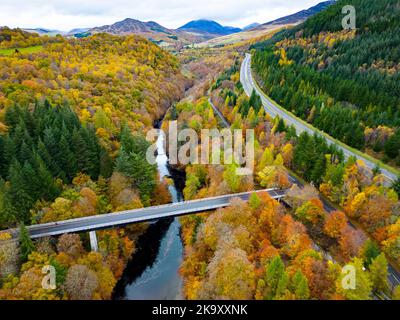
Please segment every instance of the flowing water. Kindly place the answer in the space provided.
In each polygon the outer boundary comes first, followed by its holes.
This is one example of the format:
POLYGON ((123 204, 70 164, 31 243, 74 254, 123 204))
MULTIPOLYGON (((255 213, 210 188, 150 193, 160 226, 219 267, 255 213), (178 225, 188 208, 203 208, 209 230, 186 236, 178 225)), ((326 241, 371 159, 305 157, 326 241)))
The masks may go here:
MULTIPOLYGON (((139 238, 136 244, 137 249, 132 259, 128 264, 123 276, 115 288, 114 298, 126 300, 150 300, 154 299, 161 300, 166 299, 171 300, 175 300, 183 299, 182 292, 182 287, 183 281, 178 271, 183 259, 183 244, 180 235, 180 224, 177 219, 162 219, 150 225, 149 229, 139 238)), ((168 158, 165 151, 165 136, 162 131, 157 140, 157 166, 161 180, 165 177, 172 177, 175 181, 178 177, 168 169, 168 158)), ((173 202, 178 202, 183 201, 182 190, 182 183, 176 183, 169 186, 169 191, 173 202)))

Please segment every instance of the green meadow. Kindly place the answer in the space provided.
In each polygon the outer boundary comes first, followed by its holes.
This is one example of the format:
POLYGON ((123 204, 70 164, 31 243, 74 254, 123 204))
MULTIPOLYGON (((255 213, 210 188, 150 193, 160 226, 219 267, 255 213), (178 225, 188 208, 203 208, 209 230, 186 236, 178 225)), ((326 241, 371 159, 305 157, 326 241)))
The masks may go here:
MULTIPOLYGON (((35 53, 41 51, 43 48, 42 44, 37 46, 33 46, 24 48, 17 48, 18 51, 23 54, 30 53, 35 53)), ((16 48, 11 48, 9 49, 0 49, 0 56, 7 56, 11 55, 15 52, 16 48)))

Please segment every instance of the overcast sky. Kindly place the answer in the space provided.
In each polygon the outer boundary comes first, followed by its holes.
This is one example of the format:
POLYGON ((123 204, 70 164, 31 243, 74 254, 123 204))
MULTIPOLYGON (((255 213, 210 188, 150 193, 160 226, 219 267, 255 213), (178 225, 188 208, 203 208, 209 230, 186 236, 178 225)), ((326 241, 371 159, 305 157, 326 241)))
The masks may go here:
POLYGON ((128 17, 144 21, 156 21, 168 28, 176 28, 191 20, 205 18, 215 20, 225 25, 243 27, 254 22, 262 23, 302 10, 316 4, 324 0, 196 0, 0 0, 0 26, 32 28, 39 27, 65 31, 74 28, 99 26, 116 22, 128 17))

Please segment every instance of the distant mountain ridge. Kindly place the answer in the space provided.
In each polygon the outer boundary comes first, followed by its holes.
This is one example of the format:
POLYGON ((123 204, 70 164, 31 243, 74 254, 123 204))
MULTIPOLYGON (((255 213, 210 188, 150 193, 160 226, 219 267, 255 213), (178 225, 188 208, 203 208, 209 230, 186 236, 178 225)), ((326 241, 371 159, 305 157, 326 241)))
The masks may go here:
POLYGON ((223 26, 214 21, 208 20, 200 20, 192 21, 177 29, 169 29, 153 21, 145 22, 131 18, 127 18, 111 25, 106 25, 93 28, 87 31, 89 34, 102 33, 107 33, 117 35, 122 35, 137 34, 159 44, 166 43, 185 44, 196 43, 220 36, 240 32, 241 29, 228 26, 223 26))
POLYGON ((244 31, 250 30, 259 26, 260 26, 260 23, 255 22, 257 23, 252 23, 246 26, 241 30, 244 31))
POLYGON ((184 25, 178 28, 178 30, 197 33, 215 35, 221 36, 241 32, 242 29, 229 26, 224 26, 212 20, 201 19, 197 20, 191 21, 184 25))
POLYGON ((241 32, 228 35, 224 36, 220 36, 211 38, 204 42, 199 45, 202 46, 218 46, 236 43, 238 42, 247 41, 255 38, 259 38, 275 30, 276 30, 301 23, 331 6, 333 4, 337 2, 333 0, 332 0, 319 3, 312 7, 287 16, 282 17, 272 21, 267 22, 263 24, 253 23, 243 28, 241 32))
POLYGON ((91 29, 89 28, 75 28, 73 29, 69 31, 68 31, 67 35, 71 35, 84 33, 88 31, 89 30, 91 29))
POLYGON ((22 30, 23 30, 30 33, 37 33, 40 35, 55 35, 59 34, 64 35, 65 33, 65 32, 58 30, 52 30, 44 28, 22 28, 22 30))
POLYGON ((30 33, 38 33, 39 35, 43 35, 54 36, 58 34, 65 36, 70 36, 87 32, 90 28, 75 28, 69 31, 53 30, 48 29, 44 28, 22 28, 22 30, 23 30, 30 33))
POLYGON ((138 20, 130 18, 125 19, 115 23, 111 25, 106 25, 90 29, 89 32, 94 33, 98 33, 103 32, 117 35, 121 35, 135 33, 154 33, 152 32, 158 33, 173 34, 175 31, 168 29, 153 21, 145 22, 138 20))
POLYGON ((179 45, 202 41, 205 38, 198 36, 191 35, 183 31, 171 29, 169 29, 153 21, 144 22, 136 19, 128 18, 110 25, 106 25, 93 28, 87 31, 88 34, 105 33, 116 35, 126 35, 135 34, 146 38, 158 44, 179 45))
POLYGON ((84 37, 98 33, 107 33, 115 35, 126 35, 135 34, 146 38, 160 45, 173 46, 181 47, 183 45, 198 43, 221 37, 254 31, 261 32, 267 32, 272 29, 291 24, 296 24, 301 22, 325 9, 335 2, 335 0, 329 0, 318 4, 310 8, 263 24, 253 23, 247 26, 242 29, 229 26, 224 26, 217 22, 212 20, 202 19, 190 21, 177 29, 169 29, 153 21, 144 22, 133 18, 127 18, 109 25, 105 25, 92 28, 79 28, 71 30, 67 32, 42 28, 30 29, 22 29, 28 32, 35 32, 44 35, 52 35, 60 34, 65 36, 80 37, 84 37))
POLYGON ((337 1, 335 0, 329 0, 317 4, 317 5, 290 15, 282 17, 272 21, 262 24, 262 26, 280 25, 293 24, 299 23, 304 21, 310 17, 324 10, 337 1))

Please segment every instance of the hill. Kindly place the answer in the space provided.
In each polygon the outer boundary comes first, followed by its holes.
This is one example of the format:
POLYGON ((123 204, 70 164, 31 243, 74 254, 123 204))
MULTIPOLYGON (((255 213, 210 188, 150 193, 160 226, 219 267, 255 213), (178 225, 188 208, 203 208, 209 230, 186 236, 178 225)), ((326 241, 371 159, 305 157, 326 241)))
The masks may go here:
POLYGON ((250 30, 259 26, 260 26, 260 23, 254 22, 256 23, 252 23, 246 26, 241 30, 244 31, 250 30))
POLYGON ((330 1, 325 1, 318 4, 314 6, 304 10, 302 10, 293 14, 279 18, 275 20, 262 24, 261 26, 279 25, 294 24, 299 23, 304 21, 310 17, 324 10, 330 6, 330 5, 334 4, 336 0, 328 0, 330 1))
MULTIPOLYGON (((25 44, 30 45, 39 38, 57 40, 57 43, 45 42, 40 52, 30 53, 19 52, 0 58, 0 230, 15 228, 21 223, 25 225, 63 220, 162 204, 169 202, 167 184, 159 181, 156 166, 147 163, 145 155, 149 145, 143 134, 153 127, 154 121, 160 119, 172 103, 183 96, 184 83, 177 58, 142 37, 136 36, 114 36, 103 33, 80 39, 40 36, 19 30, 0 29, 0 44, 6 46, 25 44)), ((44 299, 111 299, 114 288, 135 247, 134 241, 147 227, 132 230, 105 230, 96 234, 100 243, 107 243, 102 253, 86 252, 87 245, 76 235, 61 236, 54 251, 41 251, 39 242, 30 242, 28 231, 23 227, 21 233, 29 243, 30 249, 26 250, 13 241, 2 241, 11 239, 12 235, 6 232, 0 235, 0 299, 34 299, 39 296, 44 299), (87 296, 78 296, 79 292, 63 289, 45 292, 40 281, 35 281, 33 274, 39 274, 41 266, 32 260, 48 263, 52 260, 65 274, 71 274, 78 263, 95 262, 92 266, 85 266, 95 284, 87 296), (62 248, 67 243, 78 248, 74 257, 69 256, 66 264, 57 259, 68 256, 62 248), (11 286, 2 279, 11 274, 14 282, 11 286)), ((47 249, 54 245, 52 241, 45 240, 47 249)), ((66 283, 65 277, 60 284, 66 283)))
POLYGON ((242 29, 228 26, 223 26, 215 21, 202 19, 200 20, 190 21, 190 22, 178 28, 178 30, 195 33, 199 33, 208 37, 222 36, 240 32, 242 29))
POLYGON ((162 33, 172 35, 174 32, 162 26, 155 22, 149 21, 151 22, 144 22, 134 19, 128 18, 121 21, 115 23, 111 25, 108 25, 97 27, 90 29, 90 33, 103 33, 101 32, 117 35, 125 35, 135 33, 135 34, 146 33, 162 33))
MULTIPOLYGON (((162 115, 171 102, 180 96, 183 86, 177 59, 147 40, 137 36, 114 36, 107 34, 98 34, 82 39, 67 39, 59 36, 56 43, 45 43, 41 52, 32 56, 22 53, 0 58, 0 127, 5 111, 14 104, 27 105, 46 99, 52 104, 61 104, 65 101, 69 103, 74 111, 87 118, 85 122, 94 120, 92 116, 107 109, 108 121, 111 125, 109 135, 125 121, 140 126, 151 123, 162 115), (143 90, 149 94, 142 94, 143 90)), ((2 41, 0 32, 0 47, 7 47, 12 43, 19 43, 20 31, 7 29, 7 35, 15 35, 16 40, 2 41)), ((38 37, 31 35, 25 42, 33 43, 38 37)), ((47 37, 52 40, 57 38, 47 37)))
POLYGON ((53 30, 42 28, 24 28, 23 30, 27 32, 34 33, 38 33, 36 34, 43 35, 54 36, 58 34, 62 35, 66 33, 65 32, 58 30, 53 30))
POLYGON ((394 165, 400 165, 400 112, 398 107, 400 103, 400 2, 396 0, 383 0, 378 2, 371 0, 352 0, 337 2, 293 29, 280 32, 271 39, 254 46, 257 50, 253 60, 253 67, 260 79, 266 93, 283 106, 298 116, 334 137, 353 147, 363 150, 394 165), (341 23, 343 15, 341 11, 343 6, 351 4, 357 9, 357 30, 343 30, 341 23))
POLYGON ((129 35, 133 34, 141 36, 162 46, 172 46, 177 47, 196 42, 200 42, 206 39, 202 36, 190 34, 183 31, 177 30, 169 29, 153 21, 145 22, 134 19, 128 18, 110 25, 107 25, 93 28, 87 31, 86 34, 106 33, 114 35, 129 35))
POLYGON ((300 23, 319 12, 320 12, 335 2, 334 0, 322 2, 310 8, 298 12, 263 24, 255 23, 245 27, 241 32, 218 37, 214 37, 199 45, 200 47, 209 46, 221 46, 250 40, 261 41, 264 36, 268 36, 272 32, 276 32, 280 29, 286 28, 300 23))
POLYGON ((75 28, 71 30, 66 33, 66 35, 73 35, 82 34, 87 32, 91 29, 89 28, 75 28))
POLYGON ((22 29, 11 29, 7 27, 0 27, 0 49, 18 49, 44 45, 44 44, 57 42, 61 41, 62 38, 58 36, 53 36, 45 35, 41 36, 36 32, 29 32, 22 29))

